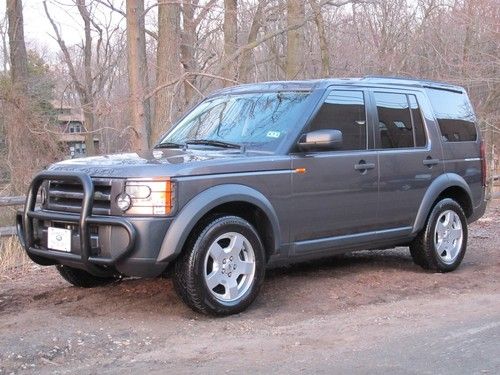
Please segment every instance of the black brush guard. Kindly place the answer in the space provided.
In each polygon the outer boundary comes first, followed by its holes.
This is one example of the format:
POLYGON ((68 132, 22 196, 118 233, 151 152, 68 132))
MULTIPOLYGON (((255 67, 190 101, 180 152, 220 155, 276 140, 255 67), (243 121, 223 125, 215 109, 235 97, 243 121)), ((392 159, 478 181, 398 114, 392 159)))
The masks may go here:
POLYGON ((134 247, 137 235, 135 227, 127 220, 120 217, 92 215, 94 191, 94 185, 90 176, 84 173, 74 172, 44 171, 35 176, 30 186, 24 210, 17 215, 17 231, 21 243, 28 253, 37 257, 54 260, 62 263, 66 261, 72 263, 79 263, 92 274, 99 275, 110 274, 105 271, 105 267, 113 266, 131 252, 134 247), (84 190, 80 215, 51 211, 35 210, 37 195, 42 183, 47 180, 55 180, 67 182, 80 183, 84 190), (34 219, 41 220, 78 224, 80 243, 80 254, 68 253, 34 246, 34 219), (121 226, 127 231, 129 241, 126 248, 115 256, 110 258, 91 256, 91 240, 90 225, 98 225, 121 226))

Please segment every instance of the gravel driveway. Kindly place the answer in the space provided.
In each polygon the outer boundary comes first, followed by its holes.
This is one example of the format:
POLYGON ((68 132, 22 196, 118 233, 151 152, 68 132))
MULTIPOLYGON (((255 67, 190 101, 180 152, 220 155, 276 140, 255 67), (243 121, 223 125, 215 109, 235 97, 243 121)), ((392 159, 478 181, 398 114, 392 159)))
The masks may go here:
POLYGON ((470 227, 469 247, 462 266, 455 272, 447 274, 428 273, 413 264, 407 248, 384 251, 361 252, 269 271, 262 292, 250 309, 244 313, 226 318, 210 318, 196 314, 183 305, 174 292, 171 279, 148 280, 128 279, 110 286, 87 290, 71 287, 61 279, 52 268, 33 267, 27 272, 0 276, 0 374, 21 373, 137 373, 147 371, 151 373, 274 373, 283 374, 306 373, 342 373, 467 374, 500 373, 500 199, 490 205, 487 215, 470 227))

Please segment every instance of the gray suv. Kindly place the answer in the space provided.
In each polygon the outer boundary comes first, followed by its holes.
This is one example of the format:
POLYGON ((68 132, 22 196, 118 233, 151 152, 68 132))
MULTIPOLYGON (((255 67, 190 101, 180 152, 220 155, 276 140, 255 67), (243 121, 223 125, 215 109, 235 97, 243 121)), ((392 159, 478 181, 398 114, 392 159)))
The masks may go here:
POLYGON ((226 315, 240 312, 250 305, 260 290, 267 266, 307 260, 357 250, 409 246, 414 262, 426 269, 445 273, 456 269, 466 253, 467 225, 483 215, 485 208, 485 165, 484 148, 469 99, 463 88, 442 83, 395 78, 368 77, 359 79, 334 79, 262 83, 238 86, 219 91, 204 100, 181 119, 150 152, 83 158, 55 163, 35 177, 30 187, 24 211, 17 214, 18 235, 30 258, 40 265, 55 265, 62 276, 74 286, 91 287, 106 284, 124 276, 157 277, 172 268, 175 289, 188 306, 203 313, 226 315))

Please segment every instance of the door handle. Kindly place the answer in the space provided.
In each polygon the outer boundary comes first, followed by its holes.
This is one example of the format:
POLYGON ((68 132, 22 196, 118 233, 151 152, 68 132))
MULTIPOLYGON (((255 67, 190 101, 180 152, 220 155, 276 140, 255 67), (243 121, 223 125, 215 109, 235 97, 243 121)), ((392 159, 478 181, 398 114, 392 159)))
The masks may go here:
POLYGON ((433 159, 430 156, 423 160, 423 164, 427 166, 431 167, 435 165, 439 164, 440 160, 438 159, 433 159))
POLYGON ((375 164, 373 163, 367 163, 363 160, 362 159, 359 163, 354 165, 354 169, 360 171, 364 171, 375 168, 375 164))

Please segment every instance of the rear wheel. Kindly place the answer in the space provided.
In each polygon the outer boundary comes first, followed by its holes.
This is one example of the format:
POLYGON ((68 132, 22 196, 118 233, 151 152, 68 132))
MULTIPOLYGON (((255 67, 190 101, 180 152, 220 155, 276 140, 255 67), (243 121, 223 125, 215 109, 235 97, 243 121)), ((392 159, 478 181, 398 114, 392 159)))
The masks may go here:
POLYGON ((174 284, 177 292, 186 304, 195 310, 203 313, 215 315, 229 315, 243 311, 251 304, 258 294, 264 278, 265 268, 265 256, 263 246, 258 234, 251 224, 241 218, 233 216, 224 216, 210 220, 203 230, 191 238, 184 252, 178 260, 175 267, 174 284))
POLYGON ((461 206, 454 200, 447 198, 438 202, 431 212, 427 221, 426 226, 410 245, 410 251, 415 263, 426 269, 442 272, 447 272, 452 271, 459 266, 465 254, 467 243, 467 220, 461 206))
POLYGON ((56 268, 62 277, 71 284, 78 287, 86 288, 90 288, 105 285, 116 281, 119 277, 98 277, 91 274, 83 270, 63 265, 57 265, 56 268))

